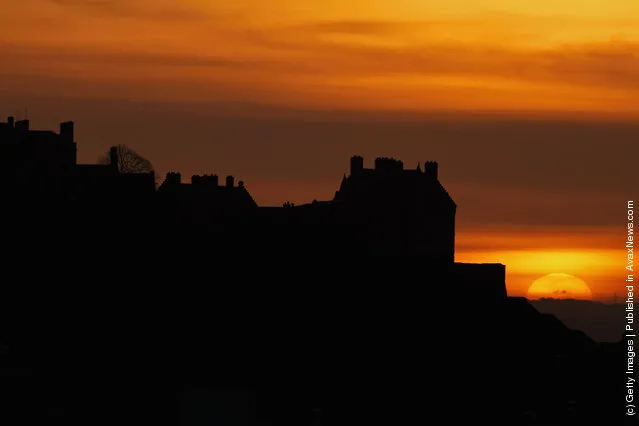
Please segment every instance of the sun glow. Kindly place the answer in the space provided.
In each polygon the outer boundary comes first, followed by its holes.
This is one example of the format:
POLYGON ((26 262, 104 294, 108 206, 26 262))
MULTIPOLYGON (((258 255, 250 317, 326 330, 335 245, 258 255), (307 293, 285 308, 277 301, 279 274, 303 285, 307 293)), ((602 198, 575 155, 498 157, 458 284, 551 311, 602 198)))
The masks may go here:
POLYGON ((551 273, 534 281, 528 290, 527 295, 529 299, 549 298, 560 299, 573 299, 592 300, 592 292, 586 283, 582 280, 572 275, 561 273, 551 273))

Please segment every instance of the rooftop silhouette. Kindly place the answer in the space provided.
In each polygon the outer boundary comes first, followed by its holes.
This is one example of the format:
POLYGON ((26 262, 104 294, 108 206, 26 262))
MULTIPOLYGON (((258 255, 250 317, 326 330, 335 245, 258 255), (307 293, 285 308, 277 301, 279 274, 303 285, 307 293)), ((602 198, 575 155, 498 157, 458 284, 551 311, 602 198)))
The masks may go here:
POLYGON ((505 265, 455 262, 455 202, 439 180, 437 161, 426 161, 408 170, 399 159, 379 157, 370 170, 361 156, 354 156, 333 198, 302 205, 258 206, 244 183, 228 175, 222 183, 216 175, 194 176, 186 183, 179 172, 170 172, 158 187, 151 163, 124 145, 113 146, 100 164, 77 164, 73 122, 61 123, 59 133, 30 130, 28 122, 11 120, 0 124, 0 172, 5 208, 1 211, 8 277, 36 268, 47 272, 47 283, 69 283, 82 267, 83 286, 70 297, 60 287, 44 303, 28 293, 13 297, 2 311, 2 323, 11 325, 0 342, 1 424, 149 424, 306 425, 399 424, 438 417, 445 423, 570 424, 610 424, 622 416, 623 389, 614 383, 623 379, 623 342, 601 344, 534 308, 526 299, 507 296, 505 265), (420 260, 403 264, 359 259, 370 256, 411 256, 420 260))

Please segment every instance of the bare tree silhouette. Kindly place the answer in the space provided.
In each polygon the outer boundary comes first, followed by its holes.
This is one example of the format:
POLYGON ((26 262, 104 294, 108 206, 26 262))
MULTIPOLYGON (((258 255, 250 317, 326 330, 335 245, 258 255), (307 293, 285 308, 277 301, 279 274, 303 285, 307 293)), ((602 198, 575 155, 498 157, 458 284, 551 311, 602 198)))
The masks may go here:
POLYGON ((153 172, 155 174, 156 186, 159 184, 160 176, 155 170, 151 162, 147 159, 132 149, 125 145, 121 144, 111 148, 103 155, 98 160, 98 164, 112 164, 111 153, 111 149, 115 148, 117 160, 118 171, 122 173, 149 173, 153 172))
MULTIPOLYGON (((152 163, 147 159, 125 145, 117 145, 116 147, 118 166, 118 170, 122 173, 144 173, 155 172, 152 163)), ((110 150, 102 156, 98 161, 99 164, 111 164, 110 150)))

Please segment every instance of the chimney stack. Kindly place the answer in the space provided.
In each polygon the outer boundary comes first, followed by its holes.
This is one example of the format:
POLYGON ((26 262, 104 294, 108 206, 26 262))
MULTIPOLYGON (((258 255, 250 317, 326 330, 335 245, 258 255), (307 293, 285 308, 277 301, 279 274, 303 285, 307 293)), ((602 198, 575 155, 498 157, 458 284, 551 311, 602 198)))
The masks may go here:
POLYGON ((182 177, 180 173, 176 172, 168 172, 166 176, 164 184, 175 185, 180 185, 182 182, 182 177))
POLYGON ((71 121, 67 122, 60 123, 60 135, 63 142, 68 143, 73 143, 74 141, 74 122, 71 121))
POLYGON ((16 131, 25 132, 25 133, 29 131, 29 120, 21 120, 15 122, 15 127, 16 131))
POLYGON ((234 177, 229 175, 229 176, 226 177, 226 187, 229 188, 234 187, 234 177))
POLYGON ((355 175, 358 174, 364 170, 363 157, 359 156, 355 156, 351 157, 351 175, 355 175))
POLYGON ((429 177, 434 179, 438 179, 438 163, 435 161, 426 161, 424 164, 424 174, 428 175, 429 177))

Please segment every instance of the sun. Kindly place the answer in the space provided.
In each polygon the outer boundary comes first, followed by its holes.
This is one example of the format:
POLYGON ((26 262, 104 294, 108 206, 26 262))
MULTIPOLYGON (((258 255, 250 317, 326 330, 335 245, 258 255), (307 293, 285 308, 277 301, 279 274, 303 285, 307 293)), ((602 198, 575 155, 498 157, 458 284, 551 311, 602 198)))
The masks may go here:
POLYGON ((536 280, 532 283, 527 292, 527 299, 551 298, 558 299, 571 299, 592 300, 592 291, 584 281, 572 275, 561 273, 551 273, 536 280))

